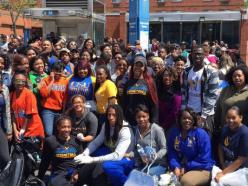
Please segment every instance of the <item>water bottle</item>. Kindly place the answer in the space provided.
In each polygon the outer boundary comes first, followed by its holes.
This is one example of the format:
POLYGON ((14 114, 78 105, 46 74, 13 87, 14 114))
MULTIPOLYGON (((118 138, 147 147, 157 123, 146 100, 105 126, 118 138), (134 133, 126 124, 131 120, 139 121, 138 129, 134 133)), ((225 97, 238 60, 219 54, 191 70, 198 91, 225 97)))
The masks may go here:
POLYGON ((143 162, 147 162, 147 157, 144 149, 141 145, 137 144, 137 150, 139 154, 143 161, 143 162))
POLYGON ((169 185, 174 186, 180 186, 181 185, 177 177, 174 173, 171 173, 171 184, 169 185))

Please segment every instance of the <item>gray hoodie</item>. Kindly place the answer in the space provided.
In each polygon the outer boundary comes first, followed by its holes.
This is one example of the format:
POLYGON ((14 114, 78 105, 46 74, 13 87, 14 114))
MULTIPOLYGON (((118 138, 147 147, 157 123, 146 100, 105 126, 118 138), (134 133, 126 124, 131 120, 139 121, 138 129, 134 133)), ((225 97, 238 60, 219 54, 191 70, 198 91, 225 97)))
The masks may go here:
MULTIPOLYGON (((136 126, 135 133, 135 145, 140 144, 143 148, 147 146, 151 146, 155 149, 156 149, 157 156, 156 163, 160 165, 166 165, 166 158, 165 156, 167 152, 166 140, 163 128, 162 128, 158 125, 154 123, 152 123, 150 127, 150 129, 145 135, 142 139, 142 137, 139 132, 138 126, 137 128, 136 126)), ((139 155, 136 150, 135 155, 135 161, 137 161, 139 165, 141 160, 141 159, 139 155)))

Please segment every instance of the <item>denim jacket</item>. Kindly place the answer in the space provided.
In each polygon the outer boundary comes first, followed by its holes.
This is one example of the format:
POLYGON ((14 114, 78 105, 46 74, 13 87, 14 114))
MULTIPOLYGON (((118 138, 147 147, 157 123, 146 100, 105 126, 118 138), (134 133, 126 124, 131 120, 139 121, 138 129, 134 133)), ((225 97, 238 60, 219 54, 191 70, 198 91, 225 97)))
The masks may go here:
MULTIPOLYGON (((201 82, 201 100, 202 110, 201 115, 203 118, 207 118, 209 116, 214 115, 214 110, 219 93, 218 89, 219 87, 219 76, 217 71, 213 67, 209 65, 205 65, 204 68, 202 77, 201 82)), ((182 90, 181 88, 182 96, 182 104, 181 108, 182 110, 186 108, 188 103, 188 93, 189 89, 188 76, 190 69, 194 67, 190 67, 185 71, 184 75, 183 80, 182 90)))

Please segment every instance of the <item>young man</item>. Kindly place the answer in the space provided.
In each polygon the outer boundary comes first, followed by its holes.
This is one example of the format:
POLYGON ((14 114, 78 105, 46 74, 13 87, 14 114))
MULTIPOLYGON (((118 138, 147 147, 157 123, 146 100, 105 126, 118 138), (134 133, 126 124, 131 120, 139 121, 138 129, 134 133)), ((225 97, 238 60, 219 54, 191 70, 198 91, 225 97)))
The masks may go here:
POLYGON ((202 47, 197 47, 193 52, 193 66, 188 68, 185 73, 183 78, 182 93, 182 109, 188 107, 194 110, 198 115, 198 123, 201 127, 205 128, 211 132, 213 132, 213 123, 214 109, 217 99, 218 95, 219 79, 218 72, 210 65, 204 65, 204 51, 202 47))

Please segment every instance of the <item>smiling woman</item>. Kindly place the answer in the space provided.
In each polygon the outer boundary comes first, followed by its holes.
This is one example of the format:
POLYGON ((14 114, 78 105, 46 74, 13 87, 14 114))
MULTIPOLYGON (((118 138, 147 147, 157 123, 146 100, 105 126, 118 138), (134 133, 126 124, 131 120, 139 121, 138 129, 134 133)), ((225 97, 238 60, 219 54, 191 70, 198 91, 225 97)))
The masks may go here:
POLYGON ((71 99, 74 95, 79 94, 85 97, 86 101, 86 107, 90 109, 90 111, 94 111, 96 110, 96 106, 94 98, 94 91, 96 80, 96 79, 93 75, 90 64, 88 61, 84 60, 80 60, 75 68, 75 70, 74 75, 70 78, 68 86, 67 99, 66 103, 67 102, 66 106, 68 109, 71 105, 71 99))
POLYGON ((224 185, 227 184, 233 186, 235 186, 234 185, 227 183, 226 184, 224 180, 226 173, 230 176, 234 173, 239 169, 246 168, 248 167, 248 130, 247 126, 243 125, 242 123, 242 119, 243 115, 241 111, 237 106, 234 106, 229 109, 228 110, 226 114, 226 124, 228 124, 223 127, 221 138, 219 145, 219 156, 221 168, 224 169, 215 176, 215 181, 220 183, 224 185))
POLYGON ((242 122, 246 125, 248 124, 248 106, 247 108, 248 100, 248 70, 246 66, 238 66, 230 69, 229 73, 226 76, 229 86, 223 89, 221 93, 217 102, 215 114, 215 125, 216 129, 219 129, 220 131, 225 124, 225 115, 228 109, 235 105, 239 107, 239 108, 243 114, 243 118, 242 122))
POLYGON ((214 164, 211 155, 211 145, 210 138, 206 131, 200 128, 196 127, 197 123, 197 116, 195 112, 191 109, 184 109, 179 115, 178 119, 179 127, 173 129, 169 137, 168 152, 168 157, 169 163, 171 170, 173 170, 175 175, 179 178, 182 186, 193 185, 205 185, 209 184, 210 180, 210 172, 214 164))
POLYGON ((76 167, 76 164, 72 161, 75 156, 81 152, 81 145, 75 137, 71 136, 72 124, 71 119, 67 116, 62 116, 57 120, 56 125, 57 132, 56 136, 53 135, 47 138, 46 138, 43 150, 42 160, 40 165, 38 177, 42 180, 48 167, 51 162, 52 167, 51 176, 51 180, 50 182, 51 186, 59 186, 63 185, 72 186, 70 182, 70 178, 76 167))

